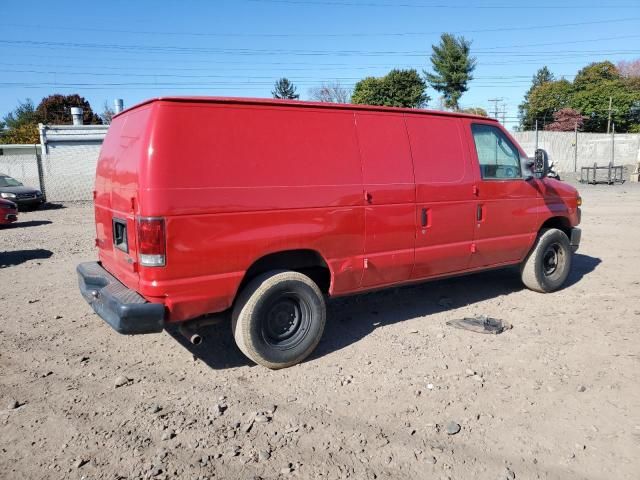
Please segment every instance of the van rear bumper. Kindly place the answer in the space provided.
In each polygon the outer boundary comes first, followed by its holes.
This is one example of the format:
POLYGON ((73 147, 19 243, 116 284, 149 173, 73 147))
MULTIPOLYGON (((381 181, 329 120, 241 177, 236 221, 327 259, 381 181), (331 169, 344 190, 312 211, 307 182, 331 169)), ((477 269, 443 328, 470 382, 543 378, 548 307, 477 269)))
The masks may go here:
POLYGON ((97 262, 88 262, 77 265, 79 287, 82 295, 91 306, 95 312, 115 330, 122 334, 136 334, 157 333, 163 330, 165 322, 165 308, 163 304, 147 302, 141 295, 125 286, 109 273, 97 262))

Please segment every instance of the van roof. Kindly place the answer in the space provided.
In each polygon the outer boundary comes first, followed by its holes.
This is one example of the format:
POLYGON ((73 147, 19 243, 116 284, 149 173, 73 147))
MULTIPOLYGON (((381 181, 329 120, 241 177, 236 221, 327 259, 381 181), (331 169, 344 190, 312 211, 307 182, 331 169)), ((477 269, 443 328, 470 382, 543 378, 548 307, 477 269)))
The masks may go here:
POLYGON ((307 108, 311 107, 318 108, 375 111, 435 115, 472 118, 493 121, 497 122, 497 120, 490 117, 485 117, 477 115, 455 112, 448 112, 432 110, 393 107, 350 104, 325 103, 294 100, 288 100, 257 98, 221 97, 195 96, 168 96, 166 97, 155 97, 134 105, 117 114, 116 116, 140 107, 157 101, 187 103, 204 103, 227 104, 250 105, 279 106, 286 106, 302 108, 307 108))

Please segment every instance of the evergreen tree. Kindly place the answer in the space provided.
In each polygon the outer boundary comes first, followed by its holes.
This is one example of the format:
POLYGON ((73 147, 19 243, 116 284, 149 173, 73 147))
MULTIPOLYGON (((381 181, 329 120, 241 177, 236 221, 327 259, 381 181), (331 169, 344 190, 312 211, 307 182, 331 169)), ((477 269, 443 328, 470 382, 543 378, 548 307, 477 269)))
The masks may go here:
POLYGON ((448 33, 443 33, 439 45, 432 45, 433 52, 430 58, 434 73, 425 72, 426 78, 434 89, 443 94, 446 107, 455 110, 459 110, 459 100, 464 92, 468 91, 468 84, 473 78, 472 73, 476 66, 476 59, 470 56, 470 50, 471 42, 462 37, 457 37, 448 33))
POLYGON ((281 78, 275 82, 274 89, 272 92, 273 98, 278 99, 298 99, 300 95, 296 93, 296 88, 293 83, 286 78, 281 78))

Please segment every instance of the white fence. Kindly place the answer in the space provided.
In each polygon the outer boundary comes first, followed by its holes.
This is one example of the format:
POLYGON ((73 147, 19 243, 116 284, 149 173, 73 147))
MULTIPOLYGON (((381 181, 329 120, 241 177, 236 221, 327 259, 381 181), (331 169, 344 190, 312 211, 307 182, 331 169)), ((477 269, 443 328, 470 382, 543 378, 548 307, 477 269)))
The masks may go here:
MULTIPOLYGON (((97 160, 103 139, 108 127, 85 125, 83 126, 41 126, 41 145, 24 145, 14 146, 0 145, 0 173, 4 173, 16 178, 27 185, 41 188, 46 194, 48 201, 57 202, 80 201, 91 201, 97 160)), ((614 164, 635 167, 640 161, 640 134, 619 134, 613 135, 588 133, 577 133, 577 142, 574 132, 560 132, 538 131, 538 147, 546 150, 559 172, 579 172, 582 166, 593 166, 594 162, 605 167, 613 159, 614 164)), ((536 133, 532 131, 513 133, 529 156, 533 156, 536 145, 536 133)))
MULTIPOLYGON (((592 166, 595 162, 604 167, 612 161, 616 165, 635 166, 640 160, 640 134, 614 134, 586 133, 578 132, 577 138, 575 132, 560 132, 538 131, 538 147, 546 150, 559 172, 579 172, 582 166, 592 166)), ((536 132, 532 131, 515 132, 513 136, 524 149, 529 156, 533 156, 536 146, 536 132)))

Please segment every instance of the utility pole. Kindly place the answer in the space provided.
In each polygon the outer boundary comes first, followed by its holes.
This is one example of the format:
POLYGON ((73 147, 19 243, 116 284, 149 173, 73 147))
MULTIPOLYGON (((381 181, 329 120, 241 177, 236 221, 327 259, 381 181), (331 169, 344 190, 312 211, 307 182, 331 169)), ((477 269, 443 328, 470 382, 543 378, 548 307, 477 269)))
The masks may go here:
POLYGON ((535 150, 539 149, 538 148, 538 121, 536 118, 535 123, 535 150))
POLYGON ((498 119, 498 113, 499 115, 498 108, 498 102, 500 102, 504 99, 500 98, 496 98, 494 99, 490 99, 487 101, 495 103, 494 104, 494 118, 497 119, 498 119))
POLYGON ((610 131, 611 120, 612 112, 612 97, 610 97, 608 112, 607 135, 610 131))
POLYGON ((577 172, 577 168, 578 150, 578 123, 576 120, 575 126, 574 149, 575 147, 574 156, 574 172, 577 172))
POLYGON ((615 123, 612 124, 611 149, 611 165, 615 165, 615 123))

